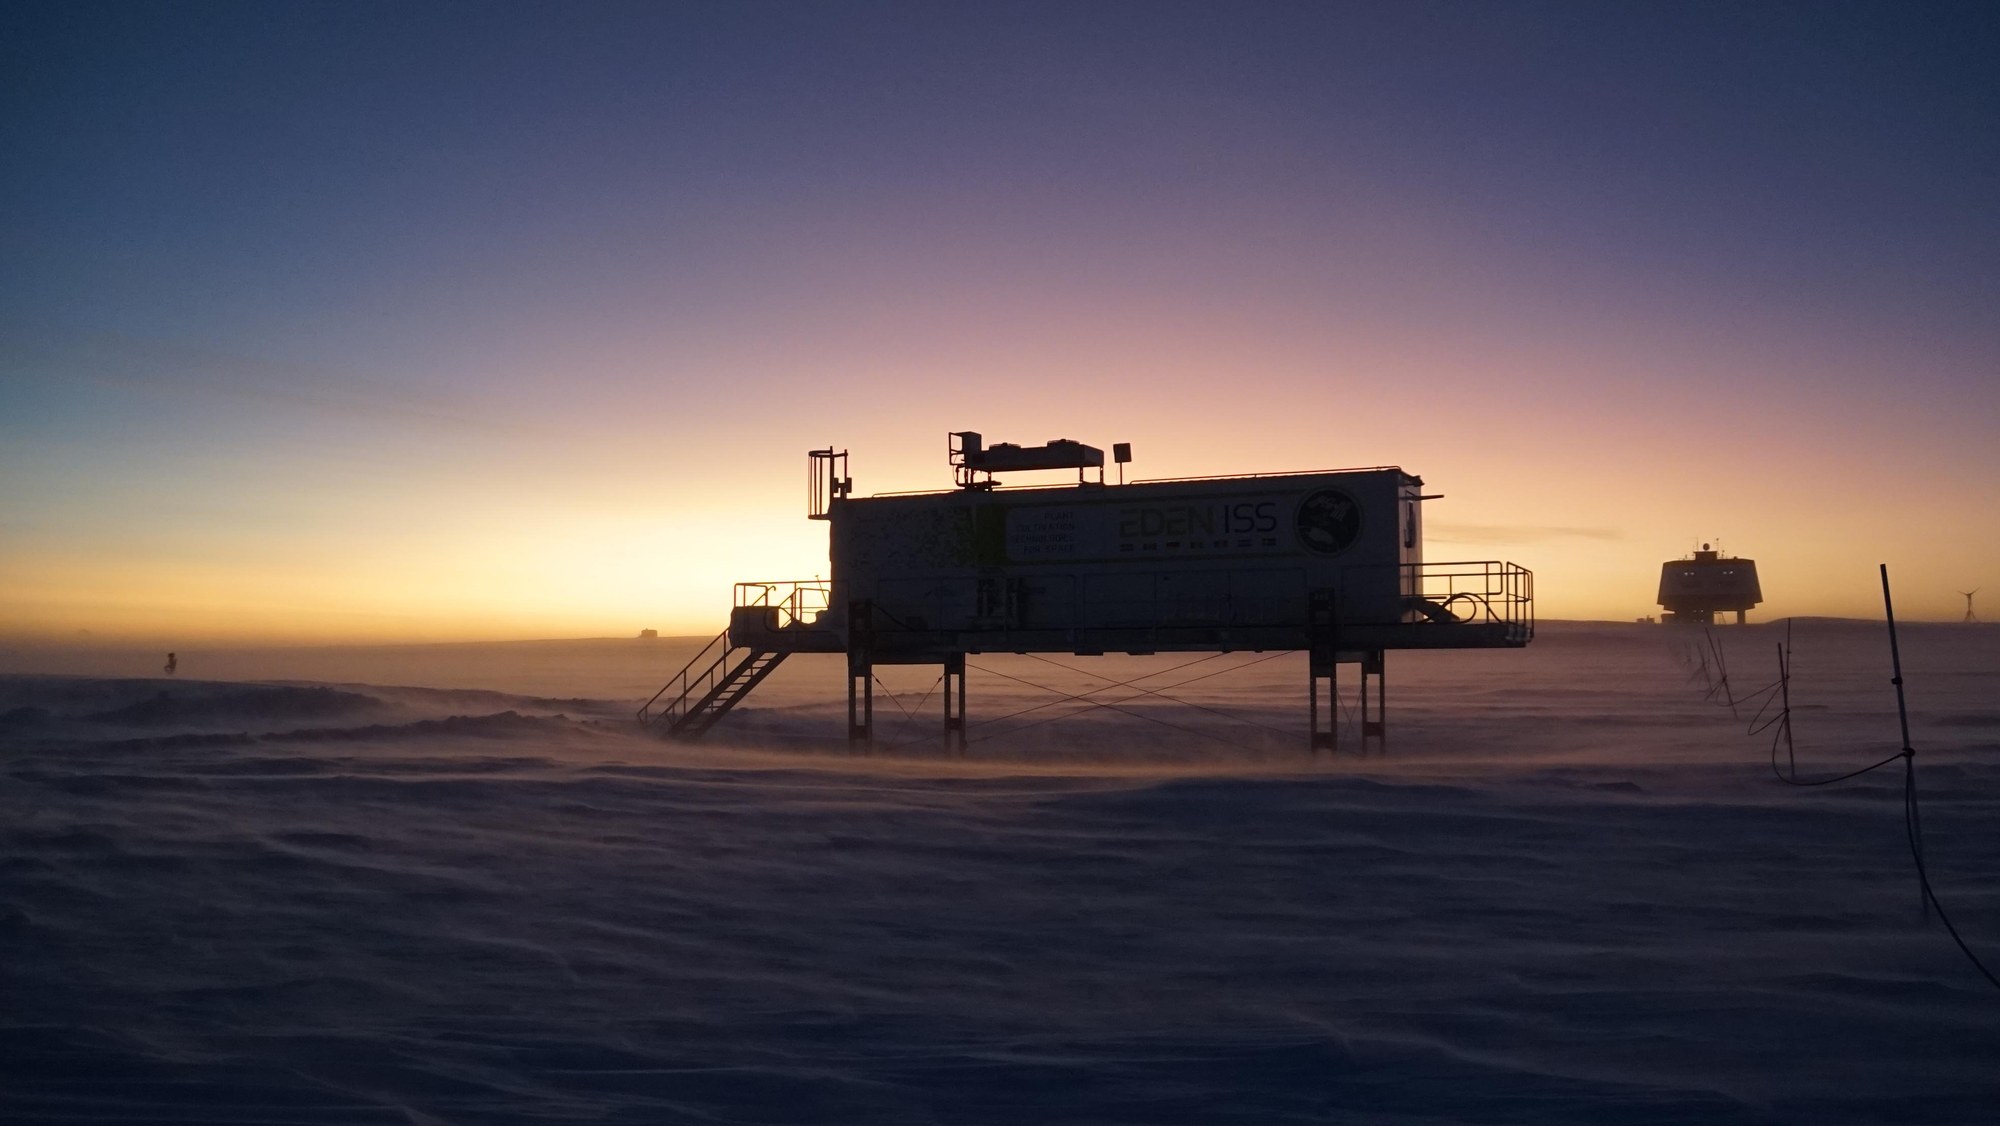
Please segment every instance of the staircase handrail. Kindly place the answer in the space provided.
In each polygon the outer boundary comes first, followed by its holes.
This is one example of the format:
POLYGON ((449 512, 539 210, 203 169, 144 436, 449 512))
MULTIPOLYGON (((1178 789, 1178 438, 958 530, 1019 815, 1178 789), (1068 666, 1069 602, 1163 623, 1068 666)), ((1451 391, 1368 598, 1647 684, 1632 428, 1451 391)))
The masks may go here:
POLYGON ((832 583, 826 579, 740 582, 735 585, 734 605, 738 608, 771 606, 777 613, 776 628, 782 628, 812 624, 811 614, 829 611, 832 605, 832 583))
POLYGON ((675 677, 671 679, 640 708, 637 714, 642 724, 650 724, 658 720, 671 721, 694 694, 693 683, 708 682, 707 687, 712 688, 716 674, 725 664, 731 648, 726 628, 699 651, 675 677), (654 705, 671 692, 675 696, 657 716, 650 714, 654 705), (695 667, 708 660, 707 668, 700 673, 694 674, 695 667), (709 660, 712 651, 716 655, 709 660))

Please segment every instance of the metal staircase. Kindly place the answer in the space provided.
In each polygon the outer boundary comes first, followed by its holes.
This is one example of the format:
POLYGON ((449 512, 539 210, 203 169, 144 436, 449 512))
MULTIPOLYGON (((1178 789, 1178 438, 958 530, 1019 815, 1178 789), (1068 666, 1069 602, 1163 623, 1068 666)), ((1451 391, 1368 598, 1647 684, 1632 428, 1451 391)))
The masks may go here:
POLYGON ((777 667, 789 653, 735 646, 726 629, 707 645, 684 669, 638 711, 640 724, 662 736, 690 742, 701 737, 777 667))

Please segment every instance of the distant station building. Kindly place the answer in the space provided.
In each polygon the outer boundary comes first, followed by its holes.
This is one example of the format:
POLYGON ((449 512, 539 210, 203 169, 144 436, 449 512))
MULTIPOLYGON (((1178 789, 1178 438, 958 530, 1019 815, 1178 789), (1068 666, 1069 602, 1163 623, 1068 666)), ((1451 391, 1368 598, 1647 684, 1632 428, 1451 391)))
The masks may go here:
POLYGON ((1423 481, 1397 467, 1123 483, 1129 445, 1102 449, 1062 438, 1039 446, 986 444, 977 432, 958 432, 947 443, 955 490, 855 497, 844 450, 809 453, 808 517, 829 523, 829 580, 738 583, 728 628, 640 712, 642 723, 670 738, 697 739, 793 653, 845 653, 848 662, 849 739, 872 740, 874 668, 885 664, 941 667, 946 740, 964 746, 966 657, 983 653, 1072 654, 1301 650, 1310 654, 1307 689, 1311 745, 1332 746, 1337 712, 1336 665, 1359 665, 1363 737, 1382 734, 1384 652, 1391 649, 1518 648, 1533 636, 1532 574, 1514 564, 1496 561, 1438 563, 1422 557, 1423 481), (1003 487, 995 474, 1074 470, 1074 484, 1003 487), (1103 480, 1107 459, 1120 466, 1118 483, 1103 480))
POLYGON ((1761 590, 1754 560, 1727 556, 1704 543, 1691 556, 1666 562, 1662 566, 1657 602, 1664 608, 1662 622, 1707 625, 1715 622, 1717 614, 1735 611, 1737 624, 1744 624, 1746 612, 1761 602, 1761 590))

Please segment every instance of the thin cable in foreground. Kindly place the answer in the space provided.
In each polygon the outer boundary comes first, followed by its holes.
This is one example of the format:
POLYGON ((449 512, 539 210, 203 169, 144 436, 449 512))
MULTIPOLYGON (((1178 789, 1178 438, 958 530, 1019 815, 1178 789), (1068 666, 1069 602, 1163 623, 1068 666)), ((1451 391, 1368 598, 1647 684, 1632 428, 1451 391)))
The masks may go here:
POLYGON ((1905 765, 1903 805, 1906 841, 1919 881, 1921 902, 1927 916, 1934 911, 1958 949, 1986 981, 2000 991, 2000 981, 1971 948, 1952 923, 1929 878, 1923 844, 1922 821, 1914 768, 1915 750, 1911 744, 1900 657, 1886 564, 1880 567, 1886 619, 1889 634, 1902 744, 1897 752, 1861 768, 1825 778, 1803 780, 1798 778, 1789 698, 1791 622, 1787 619, 1786 640, 1778 647, 1779 677, 1773 684, 1747 697, 1735 697, 1729 688, 1722 650, 1711 634, 1691 678, 1708 682, 1703 699, 1712 701, 1720 692, 1734 713, 1736 705, 1776 691, 1776 696, 1767 697, 1749 724, 1748 733, 1753 736, 1774 729, 1769 757, 1772 773, 1782 784, 1802 788, 1815 788, 1850 781, 1900 761, 1905 765), (1788 770, 1779 770, 1776 747, 1782 741, 1788 750, 1788 770), (1710 654, 1716 668, 1723 670, 1719 678, 1710 672, 1710 654), (1781 704, 1774 714, 1766 713, 1774 699, 1781 704))

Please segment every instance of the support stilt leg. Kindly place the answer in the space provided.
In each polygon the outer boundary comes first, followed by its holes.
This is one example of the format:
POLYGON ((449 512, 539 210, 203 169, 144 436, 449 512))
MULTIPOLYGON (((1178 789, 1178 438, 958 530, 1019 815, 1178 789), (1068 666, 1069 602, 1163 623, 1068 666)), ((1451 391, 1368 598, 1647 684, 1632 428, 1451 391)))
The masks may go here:
POLYGON ((965 658, 963 654, 956 654, 945 660, 943 677, 944 727, 947 750, 963 754, 966 748, 966 712, 965 658))
POLYGON ((849 602, 847 651, 848 663, 848 740, 850 748, 873 749, 873 676, 872 672, 873 620, 872 604, 865 599, 849 602))
POLYGON ((1309 693, 1309 749, 1315 752, 1322 749, 1338 750, 1339 711, 1337 663, 1330 659, 1322 663, 1315 657, 1309 665, 1308 689, 1309 693))
POLYGON ((851 748, 873 749, 873 682, 872 666, 864 662, 850 662, 848 692, 848 741, 851 748))
POLYGON ((1309 664, 1308 677, 1308 714, 1309 718, 1308 745, 1309 751, 1317 751, 1321 745, 1319 714, 1320 693, 1319 688, 1319 678, 1316 671, 1309 664))
POLYGON ((1364 654, 1361 663, 1361 713, 1363 738, 1385 739, 1386 707, 1385 655, 1378 650, 1364 654), (1371 675, 1373 679, 1374 695, 1374 706, 1371 714, 1369 691, 1371 675))
POLYGON ((1337 734, 1339 723, 1335 605, 1333 591, 1316 589, 1309 596, 1308 694, 1309 698, 1309 751, 1337 750, 1337 734), (1324 708, 1322 710, 1322 681, 1325 687, 1324 708))

